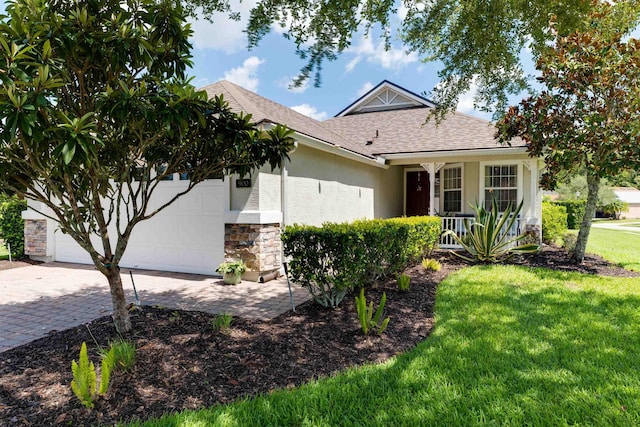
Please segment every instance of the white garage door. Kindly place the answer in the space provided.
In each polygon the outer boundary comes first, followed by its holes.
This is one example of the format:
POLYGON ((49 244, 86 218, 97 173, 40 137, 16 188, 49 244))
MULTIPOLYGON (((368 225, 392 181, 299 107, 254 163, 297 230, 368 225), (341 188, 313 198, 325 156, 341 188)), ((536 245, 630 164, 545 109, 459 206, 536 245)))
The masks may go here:
MULTIPOLYGON (((209 180, 196 186, 192 191, 149 220, 139 223, 134 230, 121 264, 122 267, 205 274, 215 274, 215 269, 224 259, 224 183, 220 180, 209 180)), ((58 230, 55 234, 55 261, 92 264, 90 257, 75 241, 58 230)), ((186 181, 163 181, 155 191, 152 203, 156 207, 180 190, 186 188, 186 181)))

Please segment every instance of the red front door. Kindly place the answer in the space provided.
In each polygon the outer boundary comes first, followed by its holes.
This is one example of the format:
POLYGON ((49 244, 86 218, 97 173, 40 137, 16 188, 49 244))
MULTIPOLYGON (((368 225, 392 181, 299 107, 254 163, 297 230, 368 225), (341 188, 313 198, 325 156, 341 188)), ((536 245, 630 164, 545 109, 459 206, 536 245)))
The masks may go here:
POLYGON ((406 216, 429 215, 430 190, 429 179, 429 174, 425 171, 408 171, 406 174, 406 216))

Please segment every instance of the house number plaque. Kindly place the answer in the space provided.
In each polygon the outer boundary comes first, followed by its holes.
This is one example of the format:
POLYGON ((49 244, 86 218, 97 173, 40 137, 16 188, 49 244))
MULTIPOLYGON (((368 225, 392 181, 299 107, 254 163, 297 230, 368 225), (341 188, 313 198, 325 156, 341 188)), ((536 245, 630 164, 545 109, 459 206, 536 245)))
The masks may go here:
POLYGON ((236 182, 236 188, 250 188, 251 186, 251 179, 237 179, 236 182))

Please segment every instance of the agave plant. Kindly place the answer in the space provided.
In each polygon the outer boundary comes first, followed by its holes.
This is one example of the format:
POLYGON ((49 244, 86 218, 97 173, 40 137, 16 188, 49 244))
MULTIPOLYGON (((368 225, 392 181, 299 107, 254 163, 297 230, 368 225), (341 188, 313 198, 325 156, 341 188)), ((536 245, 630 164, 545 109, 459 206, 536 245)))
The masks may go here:
POLYGON ((505 211, 500 214, 495 198, 489 211, 481 205, 472 206, 476 213, 474 219, 464 219, 465 236, 460 237, 454 230, 449 230, 445 233, 451 236, 469 255, 468 257, 457 252, 452 252, 457 256, 470 262, 498 263, 506 261, 516 254, 539 252, 539 244, 517 244, 528 236, 524 233, 512 238, 508 231, 512 229, 523 206, 523 201, 513 210, 511 203, 506 207, 505 211))

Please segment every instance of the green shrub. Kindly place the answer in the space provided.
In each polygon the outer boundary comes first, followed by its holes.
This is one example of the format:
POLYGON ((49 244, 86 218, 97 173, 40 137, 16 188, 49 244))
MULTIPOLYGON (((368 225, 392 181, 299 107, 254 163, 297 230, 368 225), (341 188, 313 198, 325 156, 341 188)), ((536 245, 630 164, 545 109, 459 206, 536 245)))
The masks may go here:
POLYGON ((366 272, 366 263, 361 235, 352 227, 347 224, 338 224, 328 223, 321 227, 294 225, 286 227, 282 235, 285 256, 290 257, 289 270, 292 280, 308 290, 314 301, 325 307, 336 307, 348 292, 356 286, 362 286, 365 280, 366 272))
POLYGON ((396 218, 388 220, 360 220, 353 223, 326 223, 321 227, 295 225, 287 227, 282 235, 285 256, 290 257, 289 270, 293 281, 308 289, 314 301, 326 307, 336 307, 349 291, 394 275, 399 272, 418 254, 427 253, 433 250, 439 238, 440 232, 440 218, 419 217, 417 218, 396 218))
POLYGON ((473 220, 465 219, 463 223, 467 235, 463 237, 458 236, 456 232, 452 230, 446 231, 470 256, 465 256, 453 251, 456 256, 471 262, 477 262, 494 263, 503 262, 511 258, 515 253, 531 253, 539 251, 539 244, 526 244, 518 245, 518 242, 528 237, 526 233, 511 238, 507 232, 512 229, 523 204, 522 201, 515 209, 509 204, 503 212, 499 212, 497 202, 493 198, 491 209, 487 210, 482 204, 477 204, 474 209, 476 213, 473 220))
POLYGON ((229 329, 233 320, 233 316, 227 313, 223 313, 215 316, 211 322, 212 328, 215 331, 220 331, 224 333, 229 330, 229 329))
POLYGON ((408 291, 410 287, 410 277, 405 274, 401 274, 397 279, 397 285, 399 290, 404 291, 408 291))
POLYGON ((426 258, 422 260, 421 265, 422 265, 424 269, 434 271, 440 271, 442 266, 440 262, 434 259, 430 258, 426 258))
POLYGON ((386 302, 386 294, 384 292, 378 307, 374 315, 373 308, 373 301, 370 302, 368 306, 364 292, 364 288, 361 288, 360 293, 355 299, 356 309, 363 333, 367 335, 374 330, 378 335, 382 334, 388 325, 390 318, 388 317, 382 320, 384 309, 386 302))
POLYGON ((406 243, 409 237, 410 226, 401 223, 377 219, 379 220, 359 220, 348 225, 358 234, 359 250, 362 251, 365 277, 361 285, 372 283, 385 278, 403 269, 407 261, 407 248, 406 243))
POLYGON ((24 255, 24 222, 22 218, 22 213, 26 208, 26 201, 22 200, 15 197, 5 198, 4 202, 0 203, 0 236, 6 243, 10 245, 12 254, 17 257, 24 255))
POLYGON ((581 223, 583 219, 585 212, 586 204, 586 200, 565 200, 553 202, 557 205, 566 207, 567 217, 567 227, 570 229, 579 229, 581 223))
POLYGON ((561 205, 547 202, 542 202, 542 225, 543 241, 546 243, 557 243, 557 242, 567 230, 568 224, 567 219, 568 217, 566 207, 561 205))
POLYGON ((442 230, 442 221, 440 217, 420 216, 410 217, 392 218, 386 221, 396 222, 409 225, 409 233, 406 245, 407 256, 409 257, 409 262, 416 262, 426 256, 428 256, 437 248, 442 230))

